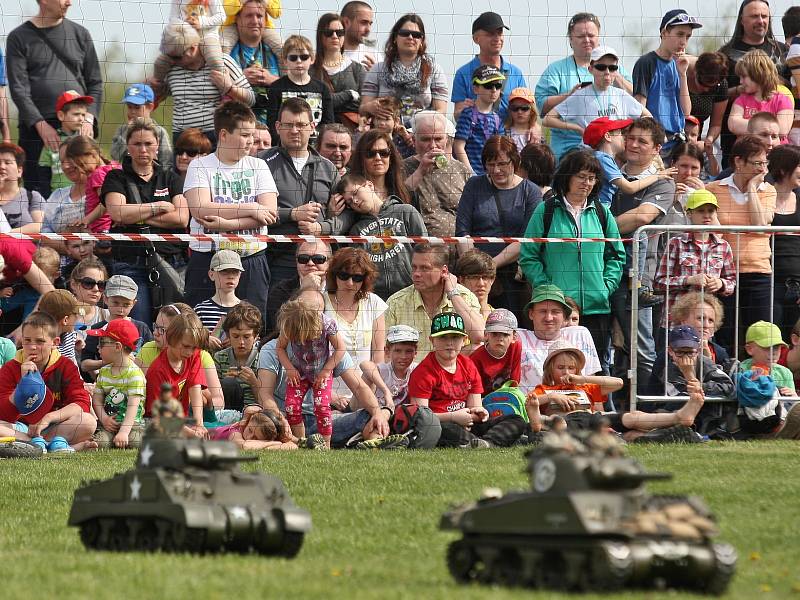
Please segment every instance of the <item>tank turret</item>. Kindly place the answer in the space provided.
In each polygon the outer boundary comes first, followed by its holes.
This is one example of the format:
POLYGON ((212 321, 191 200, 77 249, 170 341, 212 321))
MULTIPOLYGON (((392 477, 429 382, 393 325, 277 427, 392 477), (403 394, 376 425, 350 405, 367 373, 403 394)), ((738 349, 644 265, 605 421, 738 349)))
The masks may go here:
POLYGON ((611 590, 629 587, 677 587, 714 594, 723 594, 735 569, 736 553, 732 546, 712 541, 718 531, 712 514, 699 497, 650 495, 644 486, 647 480, 670 478, 668 474, 648 473, 638 462, 609 445, 567 439, 567 434, 548 434, 541 446, 529 453, 527 469, 531 479, 531 491, 487 490, 480 500, 453 508, 442 516, 441 528, 463 532, 463 538, 449 545, 447 557, 448 568, 456 580, 570 590, 611 590))
POLYGON ((79 527, 82 542, 89 549, 125 551, 129 550, 191 552, 203 553, 224 551, 247 552, 293 557, 299 552, 305 534, 311 527, 311 515, 294 504, 282 482, 276 477, 258 472, 242 472, 239 467, 240 462, 257 460, 256 456, 242 456, 234 443, 167 437, 152 427, 144 439, 134 468, 109 479, 85 482, 75 492, 68 524, 79 527))

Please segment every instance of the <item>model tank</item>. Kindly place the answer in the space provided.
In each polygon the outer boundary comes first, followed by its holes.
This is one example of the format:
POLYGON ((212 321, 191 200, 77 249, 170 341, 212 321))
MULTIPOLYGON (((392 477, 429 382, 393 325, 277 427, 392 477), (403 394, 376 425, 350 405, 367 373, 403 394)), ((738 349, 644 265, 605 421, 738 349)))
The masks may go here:
POLYGON ((310 514, 294 504, 279 478, 261 473, 242 472, 239 467, 240 462, 258 459, 254 456, 241 456, 234 443, 167 437, 149 431, 143 440, 135 468, 106 480, 97 480, 85 483, 75 493, 68 524, 79 527, 81 540, 88 549, 123 551, 129 550, 187 552, 195 553, 228 551, 293 557, 299 552, 305 532, 311 528, 310 514))
POLYGON ((546 434, 541 446, 528 453, 532 490, 503 493, 499 490, 487 489, 480 500, 454 508, 442 516, 441 528, 461 531, 464 537, 448 546, 447 565, 455 580, 567 590, 614 590, 622 588, 683 588, 711 594, 723 594, 734 572, 737 558, 734 547, 711 541, 717 532, 713 515, 698 497, 650 495, 643 484, 650 479, 667 479, 671 475, 646 473, 640 464, 594 434, 594 448, 564 434, 546 434))

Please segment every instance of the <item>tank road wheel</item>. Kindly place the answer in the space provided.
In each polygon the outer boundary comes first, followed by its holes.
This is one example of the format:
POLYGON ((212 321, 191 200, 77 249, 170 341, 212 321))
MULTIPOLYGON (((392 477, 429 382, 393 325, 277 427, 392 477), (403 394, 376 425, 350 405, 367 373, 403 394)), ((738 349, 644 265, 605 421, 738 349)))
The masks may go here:
POLYGON ((477 557, 473 549, 463 540, 459 540, 451 543, 448 547, 447 556, 447 563, 449 571, 455 580, 460 583, 467 583, 473 579, 475 574, 474 570, 476 565, 477 557))
POLYGON ((91 519, 80 524, 80 537, 81 541, 86 548, 97 549, 100 532, 100 526, 97 519, 91 519))
POLYGON ((614 542, 609 542, 596 549, 587 567, 591 571, 592 587, 612 591, 624 588, 633 574, 634 567, 633 556, 630 546, 624 543, 614 542))
POLYGON ((108 549, 112 551, 127 551, 131 549, 130 536, 126 520, 121 518, 115 521, 109 532, 108 543, 108 549))
POLYGON ((303 544, 304 534, 303 532, 294 532, 284 531, 284 536, 279 549, 278 554, 287 558, 293 558, 298 554, 303 544))
POLYGON ((506 548, 498 552, 491 564, 492 581, 504 586, 513 587, 522 585, 522 561, 520 556, 515 548, 506 548))
POLYGON ((705 587, 705 592, 715 595, 722 595, 726 590, 735 571, 737 556, 736 550, 730 544, 713 544, 713 551, 715 558, 715 564, 709 578, 707 579, 705 587))
MULTIPOLYGON (((203 554, 206 550, 205 546, 206 536, 206 532, 204 529, 190 528, 186 528, 185 543, 184 550, 192 553, 203 554)), ((221 548, 211 548, 210 551, 217 551, 221 548)))
POLYGON ((151 552, 158 549, 158 530, 154 522, 146 519, 130 519, 129 527, 131 532, 131 548, 138 551, 151 552))

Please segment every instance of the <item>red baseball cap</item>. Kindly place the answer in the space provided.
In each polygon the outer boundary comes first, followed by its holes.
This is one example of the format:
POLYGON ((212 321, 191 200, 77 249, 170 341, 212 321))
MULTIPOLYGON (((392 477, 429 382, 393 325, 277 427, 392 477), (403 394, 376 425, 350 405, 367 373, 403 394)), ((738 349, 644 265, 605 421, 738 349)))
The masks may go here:
POLYGON ((617 130, 626 128, 634 122, 632 118, 616 120, 604 116, 596 119, 590 122, 585 129, 583 135, 583 143, 593 148, 600 142, 606 133, 617 130))
POLYGON ((687 123, 691 123, 695 125, 700 126, 700 122, 698 118, 692 115, 688 115, 684 118, 687 123))
POLYGON ((61 111, 65 105, 72 102, 79 101, 89 104, 94 104, 94 97, 82 95, 72 89, 61 94, 56 101, 56 111, 61 111))
POLYGON ((87 335, 99 337, 108 337, 122 344, 131 350, 135 350, 140 337, 139 331, 134 323, 126 319, 114 319, 106 324, 103 328, 99 329, 87 330, 87 335))

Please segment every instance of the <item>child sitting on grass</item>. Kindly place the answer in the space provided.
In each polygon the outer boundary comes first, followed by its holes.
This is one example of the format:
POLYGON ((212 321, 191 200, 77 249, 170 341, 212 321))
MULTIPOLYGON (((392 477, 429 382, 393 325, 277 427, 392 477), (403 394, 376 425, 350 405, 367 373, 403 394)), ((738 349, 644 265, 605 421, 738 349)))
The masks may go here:
POLYGON ((414 359, 417 353, 419 334, 417 330, 407 325, 394 325, 388 329, 386 339, 386 354, 388 362, 376 364, 371 361, 363 361, 360 366, 363 380, 373 389, 380 404, 389 408, 394 412, 399 405, 408 403, 408 384, 411 373, 418 364, 414 359))
POLYGON ((75 329, 76 323, 82 319, 83 311, 74 295, 66 290, 53 290, 43 295, 39 303, 39 310, 48 314, 55 319, 58 325, 59 344, 58 350, 61 355, 77 365, 76 354, 76 345, 78 338, 75 329))
POLYGON ((259 348, 257 343, 262 324, 261 314, 257 308, 248 302, 242 302, 237 306, 233 307, 224 319, 222 327, 230 347, 218 351, 214 355, 215 366, 222 385, 226 409, 241 411, 250 406, 259 406, 255 391, 258 386, 257 372, 259 348))
POLYGON ((138 330, 132 322, 122 319, 117 319, 108 323, 104 329, 95 329, 87 331, 87 335, 99 338, 99 351, 105 366, 100 368, 93 393, 92 403, 99 422, 99 427, 93 438, 101 448, 117 447, 118 448, 139 447, 144 432, 145 380, 143 373, 131 358, 131 354, 136 347, 139 337, 138 330))
POLYGON ((243 419, 236 423, 211 430, 210 439, 232 441, 243 450, 298 450, 297 439, 292 436, 288 422, 280 413, 269 409, 260 409, 260 407, 250 407, 244 411, 243 419))
POLYGON ((520 382, 521 368, 522 344, 515 333, 518 325, 515 315, 507 309, 495 309, 489 315, 486 321, 484 344, 472 353, 469 357, 475 365, 481 376, 484 394, 488 394, 502 386, 508 381, 520 382))

